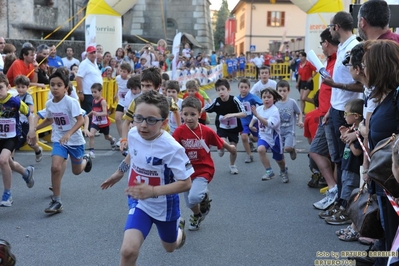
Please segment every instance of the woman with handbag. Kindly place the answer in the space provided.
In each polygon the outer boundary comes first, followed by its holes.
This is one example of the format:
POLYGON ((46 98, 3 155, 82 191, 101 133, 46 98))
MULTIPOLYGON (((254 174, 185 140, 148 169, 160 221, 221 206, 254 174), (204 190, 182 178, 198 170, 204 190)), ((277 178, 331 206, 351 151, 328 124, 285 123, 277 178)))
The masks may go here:
MULTIPOLYGON (((396 91, 399 85, 399 44, 388 40, 378 40, 374 41, 369 41, 365 42, 364 47, 365 52, 362 65, 367 81, 366 87, 374 89, 371 92, 370 97, 377 105, 370 118, 368 129, 368 139, 369 149, 373 150, 379 141, 389 137, 394 133, 399 134, 399 121, 398 117, 399 99, 396 91)), ((399 224, 399 220, 398 216, 391 205, 382 187, 372 180, 370 183, 371 193, 377 193, 380 210, 381 223, 385 231, 385 241, 379 241, 379 250, 383 251, 390 250, 393 241, 399 224)), ((363 164, 365 170, 363 178, 366 182, 370 179, 367 174, 368 167, 367 160, 363 164)))

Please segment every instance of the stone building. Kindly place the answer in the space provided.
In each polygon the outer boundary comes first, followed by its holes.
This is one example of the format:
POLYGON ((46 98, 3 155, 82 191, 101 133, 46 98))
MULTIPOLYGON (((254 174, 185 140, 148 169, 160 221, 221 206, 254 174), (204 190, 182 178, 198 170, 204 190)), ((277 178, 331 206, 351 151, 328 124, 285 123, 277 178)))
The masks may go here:
MULTIPOLYGON (((192 44, 192 48, 208 52, 213 49, 213 36, 210 12, 210 0, 136 0, 134 7, 122 16, 123 38, 122 43, 139 43, 145 40, 156 43, 159 38, 167 39, 170 44, 177 32, 185 33, 185 40, 192 44)), ((51 35, 50 40, 62 40, 70 30, 76 26, 85 15, 85 10, 88 0, 0 0, 0 35, 12 40, 19 39, 41 39, 54 31, 57 27, 61 25, 60 29, 51 35)), ((84 22, 67 38, 67 40, 84 41, 84 22)))

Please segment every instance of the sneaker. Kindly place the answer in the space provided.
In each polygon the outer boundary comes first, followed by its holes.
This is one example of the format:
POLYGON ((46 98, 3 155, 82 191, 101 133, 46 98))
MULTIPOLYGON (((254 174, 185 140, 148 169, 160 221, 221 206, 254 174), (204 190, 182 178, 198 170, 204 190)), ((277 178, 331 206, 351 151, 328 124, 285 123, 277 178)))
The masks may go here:
POLYGON ((116 144, 116 140, 114 137, 110 143, 112 150, 115 150, 117 146, 116 144))
POLYGON ((308 183, 307 185, 312 188, 318 188, 319 186, 319 182, 321 177, 320 173, 316 172, 312 174, 311 179, 308 183))
POLYGON ((186 234, 184 228, 185 230, 185 222, 184 218, 181 217, 180 219, 179 226, 180 230, 181 228, 182 234, 182 238, 180 243, 176 248, 176 249, 180 249, 185 243, 186 238, 186 234))
POLYGON ((350 218, 343 207, 340 207, 338 211, 333 215, 330 217, 325 219, 325 222, 332 225, 336 225, 351 224, 352 222, 350 218))
POLYGON ((32 166, 27 166, 28 176, 25 178, 24 176, 23 178, 25 181, 28 188, 32 188, 34 185, 34 177, 33 179, 34 167, 32 166))
POLYGON ((14 266, 16 262, 16 258, 14 254, 11 253, 11 246, 6 240, 0 239, 0 263, 3 263, 0 265, 3 265, 14 266))
POLYGON ((249 144, 251 152, 257 152, 257 148, 255 147, 254 143, 250 141, 249 144))
POLYGON ((262 181, 267 181, 273 178, 275 175, 273 171, 274 170, 267 170, 266 172, 262 177, 262 181))
POLYGON ((52 200, 50 204, 49 203, 49 207, 45 209, 45 213, 48 213, 53 214, 62 212, 63 208, 62 203, 58 201, 52 200))
POLYGON ((95 135, 95 137, 97 137, 101 135, 99 132, 96 132, 95 135))
POLYGON ((94 151, 90 150, 92 151, 89 151, 89 155, 91 159, 94 159, 96 157, 94 151))
POLYGON ((325 210, 335 202, 338 197, 338 190, 336 186, 331 190, 333 191, 328 190, 325 197, 321 200, 313 204, 313 205, 316 209, 325 210))
POLYGON ((190 215, 190 224, 188 230, 193 231, 195 231, 199 230, 199 226, 202 220, 202 217, 200 213, 200 216, 197 216, 193 214, 194 215, 190 215))
POLYGON ((218 149, 218 153, 219 157, 223 157, 225 150, 224 152, 224 148, 223 148, 219 150, 218 149))
POLYGON ((280 171, 280 174, 279 174, 282 179, 283 184, 284 183, 288 183, 289 182, 288 173, 288 169, 287 166, 284 172, 280 171))
POLYGON ((39 147, 39 151, 37 154, 35 151, 36 162, 40 162, 41 161, 43 156, 42 155, 42 151, 43 151, 42 147, 39 147))
POLYGON ((323 186, 327 186, 327 183, 324 177, 322 175, 319 180, 319 185, 323 187, 323 186))
POLYGON ((12 197, 10 192, 4 192, 2 197, 2 201, 0 202, 0 206, 7 207, 11 207, 13 202, 12 197))
POLYGON ((121 139, 119 139, 117 143, 116 141, 116 146, 119 147, 120 147, 120 143, 121 139))
POLYGON ((244 162, 246 163, 250 163, 254 161, 253 157, 254 156, 251 155, 247 156, 247 157, 244 162))
POLYGON ((200 204, 200 210, 202 217, 202 222, 208 214, 209 214, 211 206, 211 204, 209 204, 213 201, 210 199, 209 198, 209 190, 205 195, 203 199, 200 204))
POLYGON ((335 202, 334 204, 330 206, 327 210, 323 211, 318 214, 321 219, 324 219, 329 218, 338 212, 339 208, 339 207, 338 203, 335 202))
POLYGON ((295 147, 291 153, 290 151, 290 156, 291 160, 295 160, 297 156, 297 153, 295 147))
POLYGON ((92 161, 89 154, 85 154, 83 157, 83 159, 87 161, 87 163, 84 170, 86 172, 90 172, 92 168, 92 161))
POLYGON ((236 166, 237 165, 231 165, 229 166, 230 170, 230 173, 233 174, 238 174, 238 170, 236 166))

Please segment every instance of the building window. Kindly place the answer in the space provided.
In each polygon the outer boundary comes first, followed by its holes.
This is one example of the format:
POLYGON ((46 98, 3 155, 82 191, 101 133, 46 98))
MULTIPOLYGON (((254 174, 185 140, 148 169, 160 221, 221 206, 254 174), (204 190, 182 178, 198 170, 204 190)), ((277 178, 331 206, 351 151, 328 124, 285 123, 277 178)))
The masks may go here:
POLYGON ((285 12, 277 11, 268 11, 267 14, 267 26, 270 27, 284 27, 285 25, 285 12))
POLYGON ((168 17, 166 25, 168 29, 169 28, 176 28, 176 24, 174 20, 169 18, 168 17))
POLYGON ((244 14, 240 16, 240 30, 244 28, 245 28, 245 14, 244 14))
POLYGON ((239 49, 238 54, 244 53, 244 42, 241 42, 239 45, 239 49))

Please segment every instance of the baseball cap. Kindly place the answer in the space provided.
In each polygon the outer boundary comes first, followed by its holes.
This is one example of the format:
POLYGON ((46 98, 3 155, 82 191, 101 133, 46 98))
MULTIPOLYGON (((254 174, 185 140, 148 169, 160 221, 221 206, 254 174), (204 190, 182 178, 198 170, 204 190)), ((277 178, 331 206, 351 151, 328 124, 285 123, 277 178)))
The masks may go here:
POLYGON ((88 53, 96 52, 96 47, 94 46, 88 46, 86 50, 87 54, 88 53))

